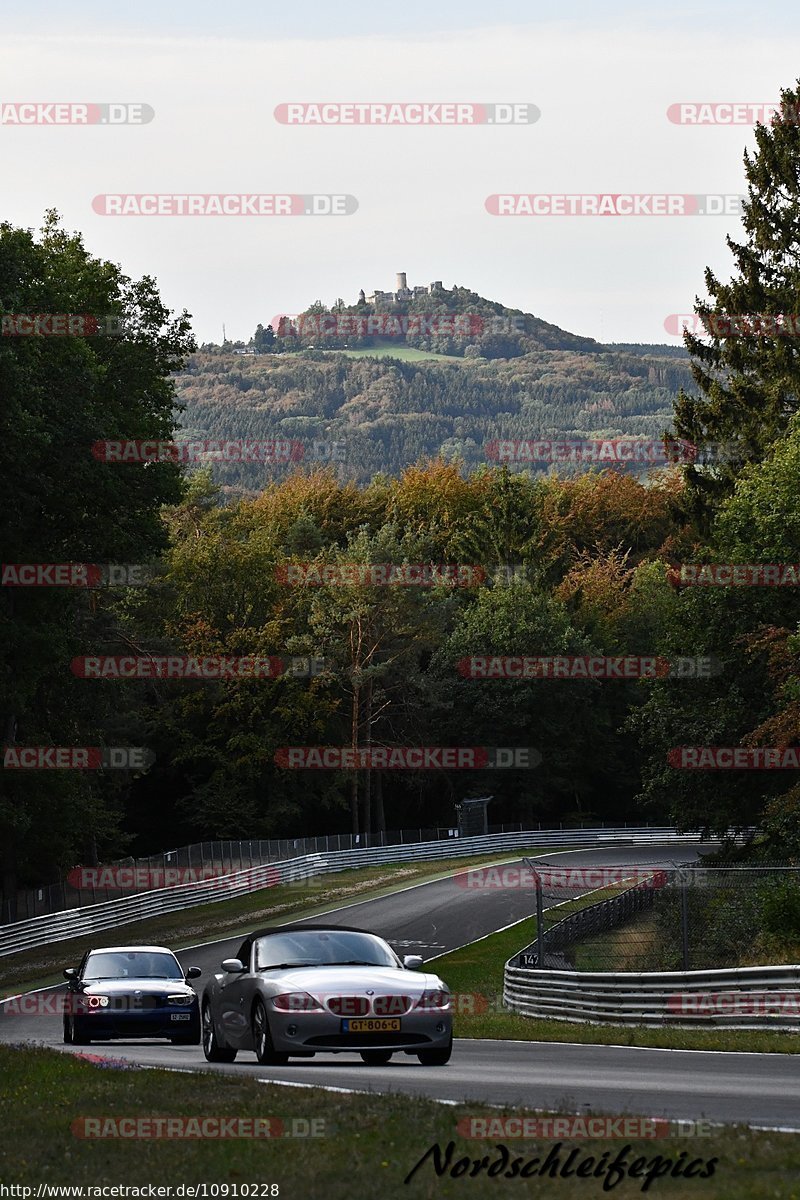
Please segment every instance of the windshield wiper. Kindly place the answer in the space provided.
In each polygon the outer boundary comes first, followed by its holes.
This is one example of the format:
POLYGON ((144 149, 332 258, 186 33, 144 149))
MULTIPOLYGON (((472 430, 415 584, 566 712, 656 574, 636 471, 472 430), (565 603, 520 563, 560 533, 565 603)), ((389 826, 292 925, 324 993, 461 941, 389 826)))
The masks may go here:
POLYGON ((307 960, 296 962, 288 962, 276 964, 258 965, 256 970, 260 971, 264 970, 283 969, 295 967, 299 967, 311 965, 312 966, 321 965, 313 960, 307 960))
POLYGON ((389 964, 383 964, 362 960, 341 960, 343 961, 328 962, 319 965, 329 966, 338 965, 362 965, 375 967, 391 965, 389 964))

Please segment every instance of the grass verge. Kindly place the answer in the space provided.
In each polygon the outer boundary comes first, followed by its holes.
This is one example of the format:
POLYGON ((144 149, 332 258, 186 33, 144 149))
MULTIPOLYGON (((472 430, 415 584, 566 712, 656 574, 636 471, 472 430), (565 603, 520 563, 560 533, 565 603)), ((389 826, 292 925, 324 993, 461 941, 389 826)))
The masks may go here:
MULTIPOLYGON (((629 1165, 640 1156, 650 1166, 657 1155, 670 1160, 670 1174, 659 1180, 653 1193, 669 1197, 701 1197, 716 1200, 800 1199, 800 1139, 792 1135, 757 1132, 741 1127, 712 1130, 708 1137, 563 1141, 503 1138, 466 1139, 457 1124, 466 1117, 516 1115, 512 1109, 490 1109, 474 1103, 444 1106, 428 1099, 399 1095, 348 1095, 259 1084, 251 1077, 206 1073, 191 1076, 159 1070, 114 1071, 49 1049, 0 1047, 0 1103, 5 1114, 0 1133, 3 1184, 36 1188, 41 1184, 83 1186, 125 1185, 132 1187, 191 1185, 218 1185, 217 1197, 241 1196, 245 1185, 276 1185, 249 1191, 250 1198, 277 1195, 286 1200, 362 1200, 375 1194, 383 1198, 495 1197, 504 1188, 484 1170, 476 1176, 436 1174, 430 1157, 405 1185, 405 1179, 434 1143, 445 1153, 453 1142, 452 1165, 460 1159, 499 1161, 498 1143, 507 1146, 511 1159, 543 1159, 555 1148, 560 1167, 574 1148, 573 1169, 589 1155, 598 1167, 605 1152, 609 1162, 623 1149, 629 1165), (84 1118, 150 1118, 157 1117, 278 1118, 288 1130, 315 1128, 324 1135, 299 1141, 291 1138, 219 1140, 81 1139, 72 1130, 84 1118), (677 1162, 686 1167, 694 1158, 713 1165, 713 1176, 689 1181, 670 1177, 677 1162)), ((572 1200, 604 1195, 601 1180, 573 1177, 531 1177, 525 1182, 525 1195, 572 1200)), ((645 1178, 625 1178, 612 1191, 621 1199, 642 1195, 645 1178)))

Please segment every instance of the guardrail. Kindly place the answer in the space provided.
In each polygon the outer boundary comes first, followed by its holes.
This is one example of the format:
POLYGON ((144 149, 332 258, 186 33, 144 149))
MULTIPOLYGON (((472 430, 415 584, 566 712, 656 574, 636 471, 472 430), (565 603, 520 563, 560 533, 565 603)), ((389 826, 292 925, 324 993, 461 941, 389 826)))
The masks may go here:
MULTIPOLYGON (((102 870, 78 865, 58 882, 20 889, 6 895, 0 915, 0 926, 60 912, 70 908, 87 907, 140 892, 244 870, 267 863, 282 862, 312 854, 323 855, 338 851, 447 840, 470 835, 452 827, 391 830, 357 834, 347 833, 278 839, 211 840, 162 851, 149 856, 127 858, 102 865, 102 870), (115 884, 115 875, 129 871, 146 881, 121 887, 115 884), (153 879, 163 871, 163 882, 153 879)), ((534 829, 533 824, 525 826, 521 822, 489 825, 485 834, 516 833, 534 829)), ((580 830, 601 832, 607 826, 602 822, 590 822, 579 825, 580 830)), ((608 828, 621 828, 613 823, 608 828)), ((541 831, 541 822, 535 828, 541 831)))
POLYGON ((549 846, 568 847, 602 844, 628 845, 672 842, 683 845, 700 843, 699 834, 680 834, 670 827, 626 829, 604 829, 602 833, 589 829, 532 830, 419 843, 338 851, 323 856, 315 854, 292 858, 284 862, 265 864, 216 878, 142 893, 77 909, 69 909, 0 927, 0 957, 31 948, 94 933, 203 904, 217 902, 292 881, 356 867, 472 856, 508 850, 523 850, 549 846))
POLYGON ((685 972, 607 973, 543 970, 512 966, 509 960, 504 973, 504 1004, 511 1010, 527 1016, 577 1022, 627 1024, 649 1026, 680 1025, 797 1031, 800 1026, 800 965, 750 967, 685 972))

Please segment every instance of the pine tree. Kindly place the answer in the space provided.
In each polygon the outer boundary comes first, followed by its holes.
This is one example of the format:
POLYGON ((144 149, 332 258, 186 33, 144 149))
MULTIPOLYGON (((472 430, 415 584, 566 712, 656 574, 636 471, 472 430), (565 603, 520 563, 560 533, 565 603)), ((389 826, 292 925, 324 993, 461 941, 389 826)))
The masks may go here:
POLYGON ((675 431, 698 448, 696 462, 686 468, 689 500, 700 520, 707 520, 723 497, 729 494, 744 464, 761 460, 800 405, 800 79, 795 90, 781 90, 781 104, 770 125, 755 125, 756 152, 743 155, 749 197, 743 202, 742 221, 747 237, 742 244, 727 238, 738 273, 725 285, 707 268, 704 276, 710 302, 696 301, 695 310, 707 331, 703 339, 686 332, 683 338, 692 358, 692 372, 701 396, 691 396, 681 390, 675 407, 675 431))

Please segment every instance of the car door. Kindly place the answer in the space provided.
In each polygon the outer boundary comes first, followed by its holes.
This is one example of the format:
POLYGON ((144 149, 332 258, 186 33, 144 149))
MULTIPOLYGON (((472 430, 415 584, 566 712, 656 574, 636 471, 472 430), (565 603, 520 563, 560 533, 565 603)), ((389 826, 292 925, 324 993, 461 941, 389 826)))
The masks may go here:
POLYGON ((223 972, 218 991, 218 1007, 221 1035, 230 1047, 244 1048, 248 1046, 250 1034, 250 1015, 247 1000, 252 988, 248 986, 248 981, 252 979, 251 971, 253 950, 250 946, 249 961, 245 963, 246 971, 238 974, 223 972))

